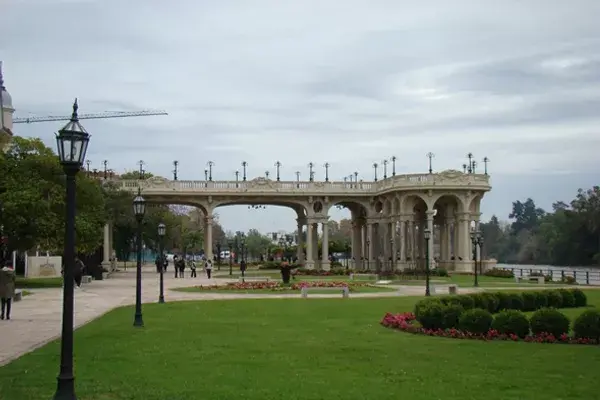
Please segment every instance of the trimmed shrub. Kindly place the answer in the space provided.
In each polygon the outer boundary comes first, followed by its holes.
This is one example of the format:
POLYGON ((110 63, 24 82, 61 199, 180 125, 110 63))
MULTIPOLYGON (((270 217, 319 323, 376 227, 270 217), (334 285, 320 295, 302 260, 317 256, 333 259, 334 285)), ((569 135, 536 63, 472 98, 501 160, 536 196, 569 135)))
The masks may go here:
POLYGON ((493 319, 492 315, 487 310, 479 309, 472 309, 464 312, 461 316, 459 320, 459 328, 464 331, 476 334, 484 334, 488 332, 491 326, 493 319))
POLYGON ((458 300, 460 304, 463 308, 465 310, 469 310, 474 308, 475 304, 475 302, 472 297, 471 297, 467 295, 460 295, 458 296, 454 296, 454 298, 458 299, 458 300))
POLYGON ((444 329, 458 328, 460 318, 464 311, 463 307, 459 305, 455 304, 450 304, 452 305, 447 305, 443 307, 442 325, 444 329))
POLYGON ((574 297, 575 301, 575 307, 583 307, 587 306, 587 297, 584 292, 580 289, 575 288, 577 289, 570 289, 574 297))
POLYGON ((571 308, 575 307, 576 302, 573 294, 572 291, 565 289, 560 289, 557 291, 561 294, 562 298, 562 307, 565 308, 571 308))
POLYGON ((529 321, 523 312, 515 310, 505 310, 496 315, 492 323, 492 329, 497 330, 499 333, 508 335, 513 334, 521 338, 525 337, 529 334, 530 328, 529 321))
POLYGON ((533 314, 530 320, 531 331, 536 335, 544 333, 551 334, 557 338, 569 332, 570 321, 566 316, 557 310, 552 308, 545 308, 537 311, 533 314))
POLYGON ((444 312, 445 306, 440 302, 429 302, 420 307, 419 312, 417 319, 425 329, 431 329, 435 330, 444 328, 444 312))
POLYGON ((419 320, 422 310, 426 309, 430 304, 435 303, 442 304, 438 298, 434 298, 430 297, 419 301, 415 304, 414 313, 417 320, 419 320))
POLYGON ((509 309, 516 310, 523 310, 524 306, 524 301, 522 295, 519 293, 508 292, 508 296, 510 301, 510 305, 509 309))
POLYGON ((535 296, 536 297, 535 302, 535 309, 539 309, 548 307, 548 292, 546 291, 534 291, 536 292, 532 292, 535 296))
POLYGON ((493 277, 510 278, 514 278, 514 275, 512 271, 498 268, 493 268, 488 270, 483 274, 486 276, 493 277))
POLYGON ((448 277, 449 275, 447 270, 443 268, 435 268, 437 269, 433 270, 434 274, 435 274, 440 277, 448 277))
POLYGON ((574 320, 573 327, 574 334, 576 338, 586 338, 598 340, 600 339, 600 311, 593 309, 585 311, 581 314, 574 320))
POLYGON ((475 308, 484 309, 489 311, 487 298, 480 293, 475 293, 467 295, 472 298, 474 302, 474 304, 473 308, 475 308))
POLYGON ((487 308, 490 313, 494 314, 494 313, 498 312, 499 303, 500 303, 498 298, 495 293, 485 292, 479 294, 486 299, 487 303, 487 308))
POLYGON ((552 291, 547 291, 548 305, 549 308, 561 308, 563 304, 562 296, 560 292, 557 290, 550 290, 552 291))
POLYGON ((523 292, 521 295, 523 302, 523 306, 521 310, 524 311, 534 311, 539 308, 536 305, 536 293, 532 292, 523 292))
POLYGON ((507 309, 511 309, 511 307, 512 303, 511 298, 508 293, 504 292, 497 292, 496 295, 499 301, 498 310, 499 311, 507 309))

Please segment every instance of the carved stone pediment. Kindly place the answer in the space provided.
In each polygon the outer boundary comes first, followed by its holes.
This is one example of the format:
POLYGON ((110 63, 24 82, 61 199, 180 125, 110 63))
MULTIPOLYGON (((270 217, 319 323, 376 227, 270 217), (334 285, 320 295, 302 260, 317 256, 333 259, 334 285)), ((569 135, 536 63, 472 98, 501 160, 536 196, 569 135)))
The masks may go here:
POLYGON ((249 189, 262 190, 272 190, 276 188, 276 186, 274 182, 273 181, 263 177, 258 177, 254 179, 250 181, 249 180, 248 187, 249 189))
POLYGON ((169 184, 169 180, 162 177, 155 176, 150 178, 145 181, 147 187, 154 188, 158 188, 167 187, 169 184))
POLYGON ((437 175, 437 177, 439 181, 455 182, 464 182, 468 181, 468 176, 461 171, 455 170, 445 170, 437 175))

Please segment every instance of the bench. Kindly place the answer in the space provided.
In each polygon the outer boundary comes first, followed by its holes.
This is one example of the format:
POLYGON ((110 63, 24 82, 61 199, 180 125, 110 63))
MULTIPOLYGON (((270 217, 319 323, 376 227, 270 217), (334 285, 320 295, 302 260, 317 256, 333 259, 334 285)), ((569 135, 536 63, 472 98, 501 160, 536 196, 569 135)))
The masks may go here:
POLYGON ((516 283, 520 283, 522 281, 532 282, 536 282, 539 284, 545 284, 545 278, 542 276, 528 276, 524 277, 520 276, 515 276, 515 279, 516 283))
POLYGON ((92 281, 92 276, 88 275, 84 275, 83 277, 82 275, 82 284, 84 284, 91 283, 92 281))
POLYGON ((359 278, 361 278, 369 280, 378 280, 378 276, 379 275, 375 274, 357 273, 353 273, 349 275, 349 279, 352 280, 356 280, 359 278))
POLYGON ((338 287, 311 287, 305 286, 301 288, 301 297, 303 298, 307 298, 309 290, 312 289, 322 291, 320 290, 337 291, 341 291, 342 293, 342 297, 344 298, 348 298, 349 296, 349 288, 348 286, 338 287))
POLYGON ((18 302, 16 301, 21 301, 23 297, 23 291, 20 289, 16 289, 15 292, 15 294, 13 298, 13 301, 18 302))
POLYGON ((439 294, 444 294, 444 293, 447 288, 447 293, 451 295, 454 295, 458 293, 458 285, 454 285, 450 284, 452 285, 439 286, 431 285, 430 287, 430 291, 432 295, 435 295, 439 290, 439 294))
POLYGON ((265 276, 243 276, 245 277, 240 276, 238 279, 238 282, 242 283, 243 282, 249 281, 256 282, 269 282, 271 281, 271 277, 265 276))

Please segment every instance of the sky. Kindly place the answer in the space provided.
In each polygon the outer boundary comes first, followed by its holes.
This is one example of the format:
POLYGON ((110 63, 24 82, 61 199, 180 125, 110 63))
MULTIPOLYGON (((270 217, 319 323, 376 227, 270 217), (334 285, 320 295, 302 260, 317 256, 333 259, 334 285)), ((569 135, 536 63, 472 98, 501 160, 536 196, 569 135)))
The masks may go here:
MULTIPOLYGON (((549 209, 555 200, 571 201, 578 189, 598 184, 600 136, 600 2, 596 0, 549 1, 483 0, 424 1, 382 0, 308 0, 298 1, 252 0, 189 1, 125 0, 0 0, 0 60, 4 60, 4 77, 18 116, 69 114, 74 97, 80 99, 80 112, 168 110, 169 116, 83 121, 92 138, 87 155, 97 169, 105 159, 117 173, 135 169, 138 160, 145 160, 147 171, 170 178, 173 160, 179 160, 179 179, 203 180, 206 162, 214 161, 214 179, 232 179, 242 160, 248 161, 248 176, 263 176, 280 159, 282 179, 294 179, 298 169, 306 179, 309 161, 318 165, 316 179, 323 179, 325 162, 329 162, 331 179, 341 179, 357 170, 365 180, 373 178, 371 165, 396 155, 398 174, 427 172, 427 152, 434 152, 433 170, 460 169, 470 151, 479 161, 488 156, 492 188, 482 202, 483 219, 495 214, 507 220, 512 201, 533 198, 539 206, 549 209)), ((294 211, 277 207, 255 210, 237 206, 217 209, 225 230, 259 229, 264 232, 295 229, 294 211)), ((40 138, 54 147, 53 133, 61 123, 16 124, 17 135, 40 138)), ((349 212, 334 209, 329 213, 333 219, 348 217, 349 212)))

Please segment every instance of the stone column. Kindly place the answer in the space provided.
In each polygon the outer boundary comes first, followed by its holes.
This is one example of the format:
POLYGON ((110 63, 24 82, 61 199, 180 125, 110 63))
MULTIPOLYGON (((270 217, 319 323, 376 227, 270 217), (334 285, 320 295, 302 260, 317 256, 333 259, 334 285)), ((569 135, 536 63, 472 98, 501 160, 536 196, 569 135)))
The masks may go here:
POLYGON ((312 228, 312 223, 309 219, 307 222, 307 235, 306 252, 306 256, 305 267, 308 269, 315 269, 314 263, 313 250, 314 245, 313 238, 314 232, 312 228))
POLYGON ((213 260, 213 252, 212 227, 213 219, 212 215, 207 215, 205 221, 205 253, 207 260, 213 260))
POLYGON ((434 249, 434 240, 435 236, 434 223, 434 211, 426 211, 426 229, 428 229, 430 233, 430 239, 428 242, 428 247, 427 251, 429 252, 429 268, 432 268, 433 264, 433 260, 435 256, 434 249))
POLYGON ((391 261, 389 261, 390 265, 390 270, 394 270, 394 269, 398 268, 398 259, 397 255, 398 251, 398 245, 397 228, 397 224, 395 221, 390 223, 390 230, 391 234, 390 239, 390 243, 391 261))
POLYGON ((469 213, 460 213, 458 217, 459 219, 458 228, 458 240, 459 256, 462 260, 462 264, 466 265, 470 265, 471 261, 470 248, 471 241, 470 236, 470 218, 469 213))
POLYGON ((412 219, 408 221, 408 230, 407 235, 409 251, 410 262, 415 264, 416 259, 415 238, 415 228, 414 219, 413 221, 412 219))
POLYGON ((322 237, 322 251, 321 268, 326 271, 330 270, 330 266, 328 248, 328 226, 327 221, 326 221, 322 223, 322 228, 323 232, 322 237))
POLYGON ((304 261, 304 249, 303 226, 305 222, 303 219, 299 218, 297 220, 297 238, 298 236, 297 245, 297 253, 296 257, 298 258, 298 262, 299 264, 303 265, 304 261))
POLYGON ((313 223, 311 224, 311 228, 313 231, 313 238, 312 236, 313 244, 313 261, 317 262, 319 258, 318 257, 318 248, 319 250, 318 241, 318 225, 317 223, 313 223))
POLYGON ((372 262, 373 258, 374 260, 373 253, 374 253, 373 248, 374 243, 373 242, 373 223, 371 222, 367 222, 366 254, 365 258, 367 263, 368 269, 371 269, 374 265, 372 262))
POLYGON ((407 225, 405 220, 401 220, 400 223, 400 232, 399 236, 400 248, 400 254, 399 256, 400 262, 405 263, 406 261, 406 225, 407 225))
POLYGON ((110 225, 108 222, 104 225, 103 232, 103 260, 101 264, 107 271, 111 271, 111 264, 110 260, 112 251, 110 237, 110 225))

